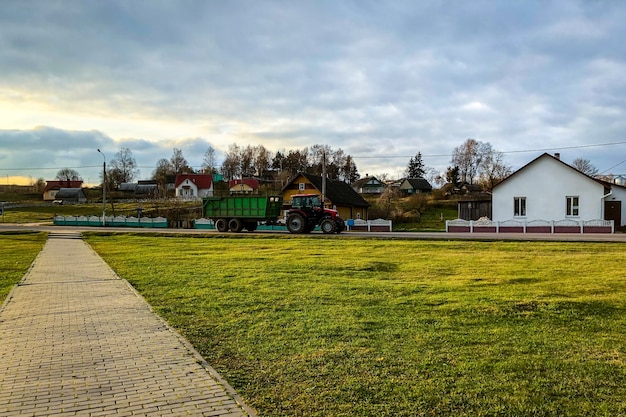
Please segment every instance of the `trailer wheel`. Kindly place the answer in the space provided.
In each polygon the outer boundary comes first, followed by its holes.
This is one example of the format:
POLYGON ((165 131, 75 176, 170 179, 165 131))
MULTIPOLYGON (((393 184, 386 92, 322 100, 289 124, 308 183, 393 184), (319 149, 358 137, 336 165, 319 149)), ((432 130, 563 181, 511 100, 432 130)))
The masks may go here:
POLYGON ((245 222, 244 224, 244 228, 249 231, 254 231, 257 229, 258 223, 255 221, 251 221, 249 222, 245 222))
POLYGON ((228 230, 229 229, 227 220, 223 218, 219 218, 215 223, 216 229, 220 232, 227 232, 228 230))
POLYGON ((287 219, 286 225, 289 232, 295 234, 305 233, 306 224, 303 216, 297 213, 292 213, 287 219))
POLYGON ((323 219, 320 223, 320 228, 324 234, 330 234, 335 233, 337 227, 335 221, 331 219, 323 219))
POLYGON ((231 231, 237 233, 241 232, 243 228, 243 224, 240 219, 236 218, 232 218, 228 223, 228 225, 231 231))

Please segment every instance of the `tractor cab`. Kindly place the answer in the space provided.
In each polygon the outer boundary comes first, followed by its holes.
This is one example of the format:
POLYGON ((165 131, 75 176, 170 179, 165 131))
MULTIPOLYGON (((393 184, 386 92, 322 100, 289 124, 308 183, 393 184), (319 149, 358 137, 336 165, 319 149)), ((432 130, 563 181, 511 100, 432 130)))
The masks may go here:
POLYGON ((292 196, 292 208, 300 209, 304 210, 317 208, 321 208, 322 204, 319 195, 311 194, 300 194, 292 196))

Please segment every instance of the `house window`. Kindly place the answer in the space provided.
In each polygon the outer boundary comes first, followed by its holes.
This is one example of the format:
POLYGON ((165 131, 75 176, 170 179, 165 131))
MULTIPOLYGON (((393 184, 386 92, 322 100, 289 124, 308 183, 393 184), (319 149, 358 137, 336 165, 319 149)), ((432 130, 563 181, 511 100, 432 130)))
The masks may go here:
POLYGON ((579 197, 577 196, 567 196, 566 199, 566 215, 569 216, 579 216, 579 197))
POLYGON ((304 191, 305 189, 305 183, 300 183, 298 184, 299 188, 299 191, 304 191))
POLYGON ((526 216, 526 197, 514 197, 514 217, 522 217, 526 216))

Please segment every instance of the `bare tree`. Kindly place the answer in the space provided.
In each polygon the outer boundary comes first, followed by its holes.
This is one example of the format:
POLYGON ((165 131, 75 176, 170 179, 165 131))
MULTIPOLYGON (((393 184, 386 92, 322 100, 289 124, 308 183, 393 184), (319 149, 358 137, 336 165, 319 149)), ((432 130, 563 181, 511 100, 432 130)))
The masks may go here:
POLYGON ((222 174, 226 180, 230 180, 239 177, 241 174, 240 149, 237 144, 230 144, 228 150, 226 153, 225 158, 222 164, 221 169, 222 174))
POLYGON ((498 152, 491 149, 491 145, 487 143, 489 152, 485 152, 484 158, 481 165, 479 177, 482 185, 485 190, 490 190, 497 184, 507 177, 512 173, 512 169, 504 163, 504 156, 502 152, 498 152))
POLYGON ((167 191, 168 177, 176 174, 172 165, 168 159, 163 158, 158 161, 155 169, 152 175, 152 179, 156 181, 160 191, 162 195, 166 195, 167 191))
MULTIPOLYGON (((490 188, 509 175, 511 171, 510 167, 505 165, 503 154, 494 150, 489 142, 485 143, 472 139, 467 139, 462 145, 454 149, 451 162, 454 170, 458 169, 458 175, 461 182, 466 182, 473 185, 477 179, 481 181, 484 187, 490 188)), ((449 174, 451 173, 449 167, 449 174)))
POLYGON ((201 172, 208 174, 213 174, 217 173, 215 154, 215 149, 211 146, 209 146, 206 151, 205 151, 201 168, 201 172))
POLYGON ((117 188, 122 183, 132 182, 139 175, 139 171, 131 150, 128 148, 122 148, 109 163, 109 167, 107 171, 107 185, 111 188, 117 188))
POLYGON ((33 186, 34 192, 39 193, 43 193, 43 192, 45 189, 46 185, 46 181, 42 178, 38 178, 34 185, 33 186))
POLYGON ((57 180, 66 181, 80 181, 83 179, 82 178, 79 173, 75 170, 70 168, 63 168, 57 172, 56 177, 57 180))
POLYGON ((175 174, 185 173, 192 173, 195 171, 190 167, 188 162, 183 155, 182 150, 177 148, 173 148, 173 153, 170 159, 170 163, 173 169, 175 174))
POLYGON ((478 175, 482 163, 485 158, 485 144, 474 139, 467 139, 462 145, 454 149, 451 163, 455 166, 459 168, 459 173, 461 181, 473 184, 478 175))
POLYGON ((270 159, 271 159, 269 151, 262 145, 255 146, 254 159, 254 163, 256 170, 256 174, 261 177, 265 176, 266 172, 270 169, 270 159))
POLYGON ((254 176, 255 172, 255 168, 254 164, 255 158, 255 149, 249 145, 245 148, 241 149, 239 156, 239 162, 240 166, 239 170, 242 177, 250 177, 254 176))
POLYGON ((573 161, 572 166, 581 172, 589 176, 594 176, 598 174, 598 169, 587 159, 577 158, 573 161))

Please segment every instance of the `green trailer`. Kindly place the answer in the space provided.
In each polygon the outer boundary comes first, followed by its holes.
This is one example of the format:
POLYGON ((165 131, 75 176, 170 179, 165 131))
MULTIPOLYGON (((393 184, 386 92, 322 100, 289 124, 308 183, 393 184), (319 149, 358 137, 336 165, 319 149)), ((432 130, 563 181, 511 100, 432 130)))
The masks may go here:
POLYGON ((216 229, 221 232, 233 231, 234 232, 239 232, 245 229, 249 231, 255 231, 259 223, 275 224, 281 213, 282 207, 282 197, 278 196, 233 196, 231 197, 207 197, 203 198, 203 213, 205 217, 214 221, 216 229))

